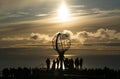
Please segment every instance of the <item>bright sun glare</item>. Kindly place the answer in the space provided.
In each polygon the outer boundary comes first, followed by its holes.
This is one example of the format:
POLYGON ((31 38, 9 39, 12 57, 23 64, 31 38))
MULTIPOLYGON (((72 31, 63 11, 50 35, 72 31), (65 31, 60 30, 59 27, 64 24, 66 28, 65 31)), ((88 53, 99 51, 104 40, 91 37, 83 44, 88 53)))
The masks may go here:
POLYGON ((68 6, 66 5, 64 0, 62 0, 61 6, 59 7, 57 13, 58 11, 58 19, 63 22, 70 20, 69 19, 69 14, 70 16, 69 11, 70 10, 66 7, 68 6))

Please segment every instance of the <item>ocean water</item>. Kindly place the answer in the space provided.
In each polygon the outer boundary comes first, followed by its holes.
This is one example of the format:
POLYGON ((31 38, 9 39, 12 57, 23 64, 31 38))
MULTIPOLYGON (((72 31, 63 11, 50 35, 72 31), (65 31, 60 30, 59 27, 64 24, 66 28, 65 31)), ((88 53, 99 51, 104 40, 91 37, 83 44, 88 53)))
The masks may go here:
MULTIPOLYGON (((30 50, 23 50, 21 51, 17 50, 17 54, 16 54, 13 54, 14 51, 13 50, 11 55, 11 51, 9 51, 9 54, 4 51, 6 50, 4 50, 3 54, 0 55, 0 70, 2 70, 2 69, 7 67, 8 68, 13 67, 17 68, 18 67, 29 67, 33 68, 36 67, 40 68, 44 68, 46 67, 46 63, 45 62, 47 58, 50 58, 51 62, 52 65, 52 60, 57 58, 57 53, 53 50, 43 50, 42 52, 47 54, 41 54, 35 53, 38 51, 31 51, 32 49, 30 50), (21 52, 28 52, 28 54, 18 54, 19 53, 21 52), (34 52, 34 54, 29 54, 29 52, 34 52), (49 52, 51 53, 48 54, 48 52, 49 52)), ((76 57, 83 58, 83 68, 104 68, 105 66, 110 68, 118 70, 119 68, 120 70, 120 57, 119 53, 120 51, 101 51, 85 50, 69 50, 69 51, 65 53, 65 57, 67 58, 71 58, 75 59, 76 57)), ((16 50, 15 52, 16 53, 16 50)))

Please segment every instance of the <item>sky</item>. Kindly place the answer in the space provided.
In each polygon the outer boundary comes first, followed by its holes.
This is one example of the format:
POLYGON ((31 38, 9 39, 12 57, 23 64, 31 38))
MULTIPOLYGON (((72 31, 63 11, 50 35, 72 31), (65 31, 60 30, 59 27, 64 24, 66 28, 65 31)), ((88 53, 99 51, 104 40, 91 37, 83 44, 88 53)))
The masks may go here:
MULTIPOLYGON (((69 37, 71 40, 72 44, 70 49, 92 50, 103 50, 120 51, 120 21, 120 0, 0 0, 0 50, 1 50, 0 54, 1 56, 14 54, 15 56, 18 55, 29 55, 29 52, 25 53, 24 48, 36 50, 35 49, 37 48, 42 51, 42 49, 52 49, 51 42, 53 37, 56 33, 61 32, 69 35, 69 37), (13 48, 15 52, 19 52, 17 53, 10 53, 13 52, 13 48)), ((120 55, 120 53, 116 52, 115 55, 120 55)), ((115 54, 110 52, 110 56, 115 54)), ((42 53, 38 54, 41 55, 45 55, 42 53)), ((102 53, 100 53, 95 54, 98 55, 102 53)), ((106 53, 106 55, 109 55, 109 53, 106 53)))

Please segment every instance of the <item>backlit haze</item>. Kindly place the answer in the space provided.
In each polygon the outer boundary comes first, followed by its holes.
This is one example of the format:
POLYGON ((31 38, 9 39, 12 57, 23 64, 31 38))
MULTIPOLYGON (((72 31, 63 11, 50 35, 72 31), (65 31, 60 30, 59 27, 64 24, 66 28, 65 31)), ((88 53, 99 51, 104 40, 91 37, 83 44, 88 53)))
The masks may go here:
POLYGON ((58 32, 62 32, 69 35, 69 37, 71 40, 72 44, 70 49, 66 55, 120 55, 120 0, 0 0, 0 53, 1 57, 4 56, 27 56, 34 56, 50 55, 54 55, 58 54, 53 50, 52 51, 51 41, 53 36, 58 32), (79 51, 79 52, 75 53, 71 52, 72 49, 90 51, 97 50, 101 51, 102 50, 115 51, 114 53, 112 52, 101 52, 83 53, 79 51))

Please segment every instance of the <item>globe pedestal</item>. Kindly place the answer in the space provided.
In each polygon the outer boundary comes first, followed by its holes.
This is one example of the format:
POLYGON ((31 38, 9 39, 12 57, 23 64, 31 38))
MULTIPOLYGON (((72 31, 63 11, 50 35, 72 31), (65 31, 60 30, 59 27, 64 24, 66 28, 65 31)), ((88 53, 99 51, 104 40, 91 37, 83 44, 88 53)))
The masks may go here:
POLYGON ((63 68, 63 64, 64 58, 64 54, 59 54, 60 66, 61 71, 63 68))

